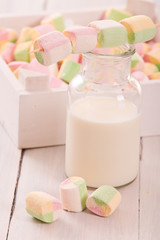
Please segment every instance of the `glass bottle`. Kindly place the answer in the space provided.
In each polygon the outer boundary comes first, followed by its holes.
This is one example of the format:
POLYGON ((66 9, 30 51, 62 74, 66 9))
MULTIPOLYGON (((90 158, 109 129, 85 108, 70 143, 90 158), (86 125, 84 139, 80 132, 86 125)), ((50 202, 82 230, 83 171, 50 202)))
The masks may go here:
POLYGON ((107 54, 88 53, 83 55, 83 71, 72 80, 69 86, 69 103, 67 121, 66 144, 66 151, 65 168, 67 176, 80 176, 86 180, 87 186, 94 187, 98 187, 102 185, 106 185, 119 186, 127 184, 136 178, 138 171, 140 136, 141 95, 141 88, 137 80, 130 76, 130 71, 131 57, 135 52, 134 47, 127 44, 119 47, 105 49, 107 54))

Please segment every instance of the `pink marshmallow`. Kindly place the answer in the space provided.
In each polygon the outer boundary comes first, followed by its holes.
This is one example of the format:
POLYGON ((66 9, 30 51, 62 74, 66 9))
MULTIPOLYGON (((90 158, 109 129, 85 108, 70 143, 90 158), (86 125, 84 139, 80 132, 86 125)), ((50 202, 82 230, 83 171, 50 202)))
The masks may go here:
POLYGON ((89 52, 95 48, 97 43, 97 34, 96 30, 90 27, 78 26, 80 27, 73 27, 65 30, 64 32, 65 36, 67 36, 71 42, 73 51, 73 53, 82 53, 89 52))
POLYGON ((57 31, 54 31, 43 35, 34 41, 33 46, 33 50, 35 50, 35 56, 38 61, 43 65, 50 65, 59 61, 65 58, 70 54, 71 54, 72 50, 71 44, 68 38, 64 36, 61 32, 57 31))
POLYGON ((56 77, 52 76, 51 78, 50 76, 50 88, 59 88, 63 86, 67 86, 67 84, 65 83, 60 79, 56 77))
POLYGON ((7 30, 5 29, 1 30, 3 29, 0 29, 0 41, 8 41, 8 35, 9 35, 7 30))
POLYGON ((33 28, 36 30, 37 30, 37 31, 40 35, 44 35, 44 34, 54 31, 54 29, 52 25, 50 24, 46 24, 42 25, 39 25, 33 28))
POLYGON ((57 31, 52 31, 54 32, 48 33, 39 38, 38 40, 40 47, 41 47, 45 50, 47 51, 52 50, 52 49, 66 44, 70 42, 68 40, 61 32, 57 31))
POLYGON ((4 44, 0 50, 2 58, 4 59, 6 63, 12 62, 14 59, 14 52, 16 45, 14 43, 8 42, 4 44))
POLYGON ((140 71, 136 71, 131 74, 140 82, 149 81, 149 80, 145 73, 140 71))
POLYGON ((36 59, 35 57, 31 62, 29 66, 30 70, 36 71, 44 74, 50 75, 50 72, 48 66, 44 66, 39 63, 36 59))
POLYGON ((8 64, 8 65, 12 70, 16 70, 18 68, 24 66, 22 65, 26 65, 26 62, 22 61, 13 61, 8 64))

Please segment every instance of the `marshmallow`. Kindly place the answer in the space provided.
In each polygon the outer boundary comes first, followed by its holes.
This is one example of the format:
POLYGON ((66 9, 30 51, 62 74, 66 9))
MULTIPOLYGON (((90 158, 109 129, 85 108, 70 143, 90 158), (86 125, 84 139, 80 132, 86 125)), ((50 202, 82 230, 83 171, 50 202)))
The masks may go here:
POLYGON ((157 73, 153 73, 148 76, 150 80, 160 79, 160 72, 155 72, 157 73))
POLYGON ((60 70, 58 74, 58 78, 62 79, 63 80, 68 83, 73 79, 73 77, 79 73, 81 69, 81 64, 75 62, 70 60, 64 60, 61 66, 60 70))
POLYGON ((71 44, 68 38, 64 36, 61 32, 55 31, 43 35, 37 39, 33 42, 33 48, 35 52, 35 56, 36 58, 41 64, 46 65, 50 65, 59 61, 71 54, 72 50, 71 44))
POLYGON ((16 48, 14 54, 15 60, 18 61, 23 61, 30 62, 30 50, 32 43, 31 41, 26 41, 28 42, 20 43, 16 46, 16 48))
POLYGON ((109 10, 105 11, 104 15, 104 19, 108 19, 118 21, 118 22, 123 19, 126 18, 133 16, 132 15, 132 14, 126 11, 117 9, 109 8, 111 9, 107 9, 109 10))
POLYGON ((48 16, 43 19, 42 18, 41 24, 51 24, 54 28, 55 29, 62 32, 64 29, 65 28, 64 21, 63 17, 60 15, 50 15, 52 16, 48 16))
POLYGON ((54 76, 53 75, 50 79, 50 88, 61 88, 59 87, 63 88, 61 87, 67 88, 67 84, 63 81, 60 79, 54 76))
POLYGON ((137 53, 136 53, 132 56, 131 61, 131 69, 135 71, 143 71, 144 67, 144 61, 141 56, 137 53))
POLYGON ((98 47, 103 47, 101 48, 108 47, 112 47, 119 46, 126 43, 127 39, 127 32, 124 26, 121 24, 115 21, 111 20, 99 20, 101 21, 96 21, 92 22, 87 26, 92 27, 97 31, 98 47))
POLYGON ((75 53, 82 53, 89 52, 95 48, 97 43, 97 34, 95 29, 88 27, 80 26, 78 27, 74 27, 67 29, 63 32, 66 37, 68 37, 71 42, 72 48, 72 52, 75 53))
POLYGON ((70 177, 64 181, 60 184, 60 190, 62 205, 63 209, 74 212, 79 212, 83 211, 86 207, 86 202, 88 195, 85 180, 79 177, 70 177))
POLYGON ((121 196, 120 192, 115 189, 114 187, 105 185, 100 187, 89 196, 86 202, 86 205, 89 210, 96 214, 100 216, 108 216, 112 214, 118 206, 121 200, 121 196))
POLYGON ((44 222, 49 223, 50 223, 56 220, 59 216, 61 212, 62 206, 61 208, 61 203, 55 198, 48 194, 43 192, 31 192, 26 198, 26 210, 28 214, 37 219, 44 222))
POLYGON ((158 43, 154 43, 152 47, 152 49, 159 48, 160 48, 160 42, 156 42, 158 43))
POLYGON ((14 43, 10 42, 7 42, 1 46, 0 49, 0 54, 6 63, 9 63, 13 61, 14 59, 14 53, 16 46, 14 43))
POLYGON ((0 28, 0 41, 4 42, 5 41, 9 41, 15 43, 17 40, 18 36, 17 32, 13 29, 7 28, 0 28))
POLYGON ((160 48, 156 48, 152 50, 145 54, 144 59, 146 61, 156 65, 160 71, 160 48))
POLYGON ((23 28, 20 34, 20 36, 18 40, 18 43, 22 43, 22 42, 34 40, 39 37, 49 32, 55 31, 54 30, 53 26, 49 24, 47 24, 43 25, 35 26, 34 28, 28 27, 23 28))
POLYGON ((149 80, 145 73, 140 71, 136 71, 131 74, 140 82, 149 81, 149 80))
POLYGON ((18 79, 19 73, 19 71, 22 67, 22 69, 26 69, 31 71, 41 73, 49 76, 50 81, 53 76, 55 76, 56 72, 57 70, 58 72, 57 65, 58 64, 53 64, 49 66, 45 66, 40 64, 36 59, 35 57, 30 63, 24 62, 17 62, 17 68, 16 66, 16 62, 14 62, 10 65, 8 66, 12 68, 12 66, 13 64, 13 68, 16 68, 14 69, 13 70, 15 75, 18 79))
POLYGON ((152 47, 147 43, 138 43, 136 44, 135 45, 136 51, 139 55, 143 57, 146 53, 152 49, 152 47))
POLYGON ((152 74, 153 73, 154 73, 159 71, 156 65, 155 65, 151 63, 145 62, 144 65, 144 71, 143 69, 144 72, 147 76, 152 74))
POLYGON ((14 71, 18 68, 24 65, 26 65, 26 62, 22 61, 13 61, 8 64, 8 65, 11 70, 14 71))
POLYGON ((30 33, 32 28, 30 27, 26 27, 21 30, 19 38, 17 43, 19 43, 17 44, 21 43, 28 41, 31 41, 32 40, 30 36, 30 33))
POLYGON ((44 91, 49 89, 49 77, 48 75, 33 71, 21 68, 20 70, 19 68, 19 80, 22 84, 23 85, 25 90, 28 91, 44 91))
POLYGON ((156 27, 152 20, 152 19, 147 16, 143 15, 136 15, 138 16, 133 16, 122 20, 120 23, 126 28, 128 35, 128 43, 133 44, 135 43, 148 41, 154 38, 156 34, 156 27))
POLYGON ((72 60, 73 61, 81 64, 82 62, 82 54, 70 54, 67 58, 63 59, 66 60, 64 59, 72 60))

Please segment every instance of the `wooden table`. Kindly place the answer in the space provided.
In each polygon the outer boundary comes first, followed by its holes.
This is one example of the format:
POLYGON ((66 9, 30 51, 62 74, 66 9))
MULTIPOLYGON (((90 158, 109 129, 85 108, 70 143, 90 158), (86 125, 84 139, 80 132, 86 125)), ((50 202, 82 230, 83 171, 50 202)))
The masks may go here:
POLYGON ((143 138, 142 141, 142 147, 141 158, 139 166, 139 175, 134 182, 118 189, 122 195, 122 201, 118 209, 110 217, 104 218, 94 215, 87 210, 81 213, 70 213, 63 211, 62 215, 56 222, 49 224, 44 224, 34 219, 27 214, 25 210, 25 198, 30 191, 37 190, 48 192, 59 199, 59 185, 61 181, 65 179, 64 166, 64 156, 65 146, 59 146, 18 151, 15 146, 0 126, 0 205, 1 209, 0 220, 0 240, 53 240, 139 240, 156 240, 160 239, 159 235, 160 221, 160 136, 143 138))

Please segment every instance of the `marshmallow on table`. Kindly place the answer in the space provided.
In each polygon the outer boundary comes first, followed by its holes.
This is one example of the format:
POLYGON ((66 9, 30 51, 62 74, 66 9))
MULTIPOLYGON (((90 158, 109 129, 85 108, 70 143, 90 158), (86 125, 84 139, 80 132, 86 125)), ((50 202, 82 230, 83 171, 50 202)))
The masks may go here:
POLYGON ((144 61, 141 56, 137 53, 136 53, 132 56, 131 61, 131 69, 135 71, 143 71, 144 67, 144 61))
POLYGON ((147 76, 153 74, 151 73, 155 73, 159 71, 156 65, 153 64, 148 62, 145 62, 144 65, 144 69, 143 70, 144 72, 147 76))
POLYGON ((79 177, 70 177, 64 181, 60 184, 60 190, 62 205, 63 209, 74 212, 79 212, 83 211, 86 207, 86 202, 88 195, 85 180, 79 177))
POLYGON ((59 61, 71 54, 72 50, 71 44, 68 38, 64 36, 61 32, 57 31, 54 31, 43 35, 37 39, 33 42, 33 48, 35 52, 35 56, 38 61, 39 62, 44 65, 50 65, 59 61))
POLYGON ((62 206, 61 208, 61 203, 54 197, 46 193, 42 192, 31 192, 26 198, 26 210, 28 213, 28 214, 37 219, 44 222, 49 223, 50 223, 56 220, 59 216, 61 212, 62 206))
POLYGON ((16 42, 18 38, 18 34, 17 33, 14 29, 8 28, 0 28, 0 41, 7 41, 15 43, 16 42))
POLYGON ((108 47, 112 47, 119 46, 126 43, 127 39, 127 32, 124 26, 118 22, 117 22, 113 20, 101 20, 97 21, 94 21, 92 22, 87 26, 92 27, 96 30, 97 33, 98 47, 103 47, 101 48, 108 47))
POLYGON ((6 63, 9 63, 13 61, 14 59, 14 53, 16 46, 15 44, 10 42, 7 42, 1 46, 0 49, 0 54, 2 58, 3 58, 6 63))
POLYGON ((30 62, 30 50, 32 43, 32 41, 26 41, 28 42, 20 43, 17 45, 15 50, 14 55, 16 61, 23 61, 30 62))
POLYGON ((120 192, 115 189, 114 187, 106 185, 100 187, 91 194, 88 198, 86 204, 87 208, 94 213, 100 216, 108 216, 112 214, 118 206, 121 200, 121 196, 120 192))
POLYGON ((81 64, 77 63, 73 61, 69 60, 65 59, 67 60, 64 60, 61 66, 60 70, 58 74, 58 78, 59 78, 68 83, 73 79, 73 77, 79 73, 81 69, 81 64))
POLYGON ((42 18, 41 24, 50 24, 55 28, 53 29, 58 30, 62 32, 64 30, 65 26, 63 17, 60 15, 50 15, 52 16, 48 16, 43 19, 42 18))
POLYGON ((154 49, 145 54, 144 59, 146 61, 156 65, 160 71, 160 48, 154 48, 154 49))
POLYGON ((81 26, 76 26, 78 27, 74 27, 67 29, 63 32, 66 37, 68 37, 71 43, 72 47, 72 52, 75 53, 82 53, 89 52, 95 48, 97 43, 97 33, 95 29, 93 28, 81 26))
POLYGON ((118 21, 118 22, 123 19, 126 18, 131 17, 132 15, 132 14, 124 10, 117 9, 111 8, 106 11, 105 12, 103 16, 104 19, 108 19, 118 21))
POLYGON ((127 18, 126 18, 119 22, 126 28, 128 35, 128 43, 132 44, 142 42, 148 41, 154 38, 156 34, 156 27, 152 20, 152 19, 147 16, 143 15, 136 15, 138 16, 134 16, 127 18))

